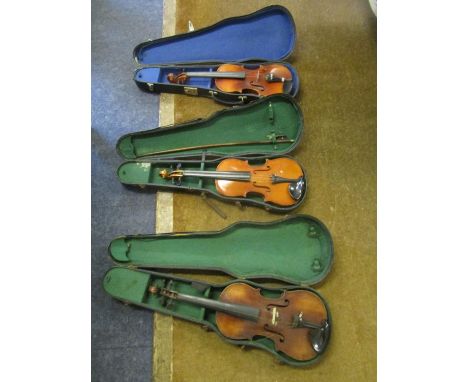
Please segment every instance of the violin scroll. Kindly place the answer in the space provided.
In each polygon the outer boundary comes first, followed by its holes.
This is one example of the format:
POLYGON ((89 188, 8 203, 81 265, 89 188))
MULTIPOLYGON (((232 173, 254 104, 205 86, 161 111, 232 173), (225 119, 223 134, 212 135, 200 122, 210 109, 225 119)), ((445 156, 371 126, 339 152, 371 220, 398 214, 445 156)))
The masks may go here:
POLYGON ((180 170, 168 171, 170 170, 164 169, 159 172, 160 177, 164 179, 169 179, 180 178, 183 176, 183 172, 180 170))
POLYGON ((188 79, 188 75, 185 73, 176 74, 172 73, 169 73, 167 76, 167 80, 172 83, 180 84, 184 84, 186 83, 188 79))

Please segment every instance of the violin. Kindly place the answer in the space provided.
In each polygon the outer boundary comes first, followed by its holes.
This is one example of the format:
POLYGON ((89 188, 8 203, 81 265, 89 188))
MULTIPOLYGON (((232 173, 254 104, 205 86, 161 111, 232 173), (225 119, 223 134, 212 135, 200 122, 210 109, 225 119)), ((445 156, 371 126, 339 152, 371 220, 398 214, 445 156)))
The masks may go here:
POLYGON ((301 289, 283 292, 279 298, 269 298, 262 295, 259 288, 255 288, 245 283, 238 282, 231 284, 224 289, 219 297, 219 300, 183 294, 167 288, 159 288, 151 285, 148 289, 149 293, 165 297, 172 300, 177 300, 204 307, 216 311, 216 324, 222 334, 230 339, 243 340, 249 340, 257 336, 265 337, 273 341, 275 349, 298 361, 310 360, 324 351, 327 346, 331 329, 325 305, 317 295, 307 290, 301 289))
POLYGON ((182 177, 194 177, 215 179, 216 190, 222 195, 230 197, 247 197, 249 193, 259 194, 263 196, 265 202, 270 202, 282 206, 287 206, 294 205, 301 198, 305 191, 305 183, 303 170, 297 162, 289 158, 267 159, 264 164, 255 166, 250 165, 247 160, 242 160, 233 158, 229 158, 220 162, 215 171, 187 170, 183 170, 179 168, 175 170, 161 170, 159 174, 163 179, 171 179, 180 185, 182 177))
POLYGON ((288 93, 292 84, 292 75, 289 69, 283 65, 276 64, 262 65, 255 69, 249 69, 241 65, 229 64, 224 64, 219 66, 216 72, 184 72, 177 74, 172 73, 168 74, 167 78, 169 82, 179 84, 185 84, 190 77, 198 77, 215 78, 215 86, 221 91, 227 92, 248 93, 257 94, 263 96, 280 93, 288 93))

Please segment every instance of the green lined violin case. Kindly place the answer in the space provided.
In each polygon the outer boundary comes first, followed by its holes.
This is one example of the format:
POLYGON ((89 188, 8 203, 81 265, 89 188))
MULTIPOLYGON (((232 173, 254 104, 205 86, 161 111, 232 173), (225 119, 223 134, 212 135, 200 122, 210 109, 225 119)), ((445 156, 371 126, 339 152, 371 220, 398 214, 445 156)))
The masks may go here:
POLYGON ((307 192, 307 175, 303 168, 304 184, 302 194, 295 204, 290 206, 281 206, 264 201, 262 196, 250 194, 246 197, 226 197, 217 192, 214 179, 183 177, 179 183, 165 179, 159 176, 160 171, 173 169, 211 171, 224 159, 233 157, 248 160, 250 165, 259 165, 270 159, 288 156, 299 144, 303 131, 303 117, 299 105, 288 95, 279 94, 261 98, 256 102, 241 106, 222 110, 205 119, 199 119, 181 124, 123 135, 118 141, 116 148, 118 152, 126 161, 119 166, 117 173, 119 179, 124 185, 145 187, 150 186, 163 190, 179 191, 183 190, 212 196, 223 201, 258 206, 274 212, 289 212, 302 204, 307 192))
POLYGON ((277 297, 285 291, 304 289, 313 293, 319 297, 326 307, 330 328, 332 325, 329 307, 321 295, 309 287, 321 283, 331 270, 333 259, 333 247, 331 235, 325 225, 316 218, 306 215, 292 215, 280 220, 266 223, 252 222, 238 222, 220 231, 204 232, 172 233, 151 235, 134 235, 118 237, 109 244, 109 254, 116 266, 107 271, 103 281, 104 289, 115 299, 161 313, 191 321, 214 331, 224 340, 235 345, 256 347, 269 352, 282 362, 294 366, 306 366, 314 363, 324 355, 323 351, 312 359, 304 361, 298 361, 276 350, 272 341, 264 337, 255 337, 250 340, 233 340, 222 335, 217 326, 214 311, 179 300, 169 302, 162 296, 151 294, 148 289, 155 286, 159 288, 169 287, 179 293, 214 299, 218 299, 222 291, 227 285, 237 282, 246 283, 261 290, 262 294, 267 297, 277 297), (233 280, 223 284, 213 284, 180 277, 167 273, 174 270, 195 273, 222 273, 234 276, 233 280), (284 284, 280 287, 268 287, 251 280, 276 281, 284 284))
POLYGON ((134 73, 134 81, 144 91, 159 93, 164 92, 206 97, 228 105, 238 105, 257 100, 260 95, 248 91, 237 93, 223 92, 215 87, 213 78, 189 78, 185 84, 170 83, 167 78, 169 73, 194 72, 215 72, 222 63, 230 63, 243 65, 248 69, 255 69, 261 64, 265 65, 276 63, 286 66, 292 74, 292 79, 285 88, 285 93, 295 97, 299 90, 299 79, 296 69, 290 64, 284 61, 290 56, 294 48, 296 39, 296 30, 293 18, 289 11, 282 6, 274 5, 259 10, 249 15, 225 19, 211 26, 191 32, 144 42, 134 48, 133 56, 137 67, 134 73))

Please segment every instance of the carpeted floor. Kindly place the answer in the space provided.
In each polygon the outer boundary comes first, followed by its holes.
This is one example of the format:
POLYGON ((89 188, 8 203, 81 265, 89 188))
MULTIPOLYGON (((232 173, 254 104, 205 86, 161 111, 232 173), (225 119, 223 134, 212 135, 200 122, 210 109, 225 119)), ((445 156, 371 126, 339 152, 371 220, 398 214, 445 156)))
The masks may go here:
MULTIPOLYGON (((309 184, 308 200, 295 212, 316 216, 327 225, 333 236, 335 248, 335 265, 330 275, 318 289, 330 304, 334 323, 333 336, 326 355, 319 364, 305 369, 298 369, 277 364, 271 356, 258 350, 244 351, 224 343, 214 334, 205 332, 195 325, 174 319, 173 344, 173 382, 179 382, 251 380, 256 381, 370 381, 376 378, 376 20, 366 0, 322 1, 276 1, 288 8, 296 21, 297 43, 291 61, 300 72, 301 90, 298 100, 304 113, 305 123, 304 139, 294 155, 307 168, 309 184)), ((253 207, 242 209, 215 201, 229 217, 224 221, 196 195, 174 194, 174 231, 185 231, 220 229, 237 220, 273 220, 279 217, 253 207)), ((189 19, 198 29, 224 18, 249 13, 271 3, 264 1, 241 0, 234 2, 206 0, 177 0, 176 33, 186 32, 189 19)), ((175 96, 175 121, 180 122, 206 116, 223 107, 207 99, 181 96, 175 96)), ((226 277, 203 277, 212 280, 222 280, 226 277)))
POLYGON ((92 259, 92 381, 106 382, 123 381, 150 381, 152 373, 152 312, 130 309, 114 300, 102 289, 102 278, 105 272, 112 264, 107 253, 107 245, 117 235, 154 232, 154 194, 133 191, 122 187, 116 175, 116 168, 122 162, 115 150, 115 144, 119 136, 133 131, 148 129, 158 125, 159 97, 145 94, 138 89, 132 79, 134 67, 132 52, 135 45, 147 39, 160 37, 162 21, 162 1, 149 1, 141 0, 130 2, 120 0, 106 1, 94 0, 92 4, 92 259))

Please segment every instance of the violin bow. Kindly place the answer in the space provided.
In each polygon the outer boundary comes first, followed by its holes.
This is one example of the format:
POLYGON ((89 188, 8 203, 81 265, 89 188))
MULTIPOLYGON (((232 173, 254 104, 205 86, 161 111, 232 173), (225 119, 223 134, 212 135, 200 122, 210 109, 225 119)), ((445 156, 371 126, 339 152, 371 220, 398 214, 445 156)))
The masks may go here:
POLYGON ((237 142, 221 143, 217 143, 202 145, 185 147, 172 149, 153 152, 140 156, 145 157, 179 152, 190 150, 205 149, 209 148, 226 147, 240 145, 238 146, 245 145, 268 144, 287 143, 293 143, 296 141, 294 139, 290 139, 285 135, 268 134, 267 136, 268 140, 258 141, 245 141, 237 142))

